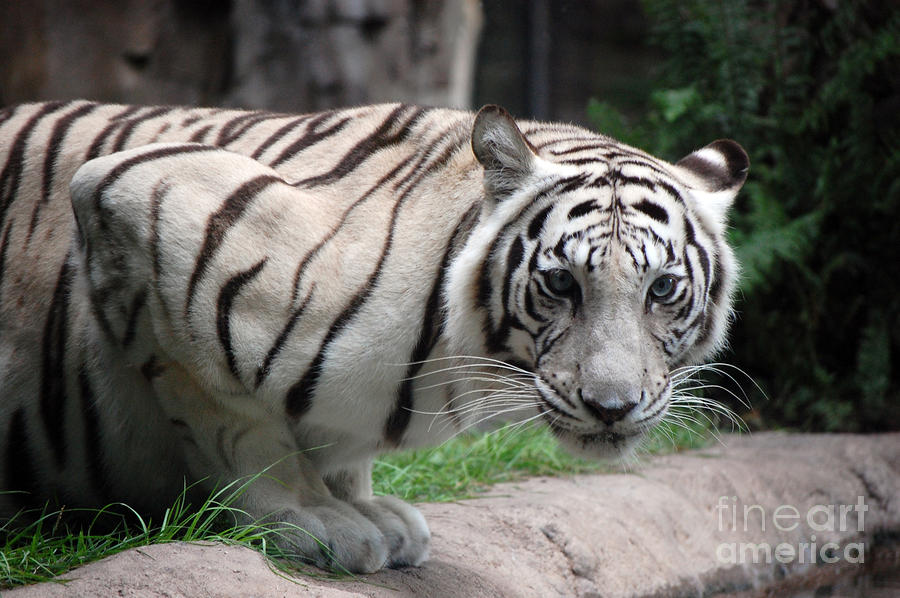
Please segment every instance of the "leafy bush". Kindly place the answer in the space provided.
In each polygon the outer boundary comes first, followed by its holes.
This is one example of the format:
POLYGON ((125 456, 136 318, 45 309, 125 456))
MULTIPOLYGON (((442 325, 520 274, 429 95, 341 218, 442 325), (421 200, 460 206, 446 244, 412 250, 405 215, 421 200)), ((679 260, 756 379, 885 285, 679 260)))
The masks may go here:
POLYGON ((743 368, 764 388, 769 399, 752 398, 762 423, 814 430, 870 431, 900 428, 900 55, 900 15, 889 0, 857 2, 771 2, 743 0, 643 0, 653 28, 653 42, 667 54, 658 89, 650 95, 647 112, 638 122, 628 122, 615 107, 593 100, 588 112, 599 129, 673 160, 695 149, 695 144, 724 136, 736 139, 749 151, 752 165, 750 177, 737 203, 731 235, 744 268, 729 361, 743 368))

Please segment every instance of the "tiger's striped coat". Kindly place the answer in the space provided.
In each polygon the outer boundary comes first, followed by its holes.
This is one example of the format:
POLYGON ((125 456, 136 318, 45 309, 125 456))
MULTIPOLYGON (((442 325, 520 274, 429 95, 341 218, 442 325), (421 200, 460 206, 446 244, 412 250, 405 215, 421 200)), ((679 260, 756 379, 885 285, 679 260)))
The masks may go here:
POLYGON ((670 370, 707 357, 723 343, 737 265, 723 238, 728 207, 746 177, 747 156, 734 141, 718 141, 672 165, 595 133, 568 125, 513 121, 501 108, 487 107, 478 114, 395 104, 299 115, 214 109, 115 106, 80 101, 25 105, 0 111, 0 428, 3 432, 2 488, 23 492, 0 495, 0 510, 7 514, 51 500, 64 505, 101 505, 117 499, 149 512, 165 507, 188 481, 226 482, 268 470, 240 499, 250 516, 295 523, 330 548, 327 555, 305 534, 292 535, 292 546, 319 565, 338 562, 356 572, 422 562, 427 556, 429 530, 417 510, 391 497, 371 497, 370 467, 373 455, 393 448, 433 444, 489 416, 540 417, 569 448, 596 456, 622 455, 665 415, 671 392, 670 370))

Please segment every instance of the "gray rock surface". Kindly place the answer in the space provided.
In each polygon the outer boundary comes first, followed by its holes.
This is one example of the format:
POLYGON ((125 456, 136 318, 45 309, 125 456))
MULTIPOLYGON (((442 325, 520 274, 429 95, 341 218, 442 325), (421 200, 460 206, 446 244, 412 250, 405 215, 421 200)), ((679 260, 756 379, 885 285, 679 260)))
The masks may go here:
POLYGON ((726 438, 727 445, 647 460, 627 473, 550 479, 543 478, 496 486, 486 497, 454 503, 421 505, 433 531, 432 557, 423 567, 385 571, 347 582, 306 577, 293 579, 275 573, 261 556, 247 549, 218 545, 171 544, 135 549, 62 575, 66 583, 47 583, 3 593, 8 598, 107 596, 150 597, 351 597, 411 596, 458 597, 565 596, 610 597, 699 595, 703 589, 740 589, 809 570, 812 544, 818 561, 829 556, 827 542, 834 542, 833 553, 854 559, 853 545, 869 543, 875 533, 900 530, 900 435, 789 435, 770 433, 726 438), (781 550, 755 564, 750 557, 765 546, 775 549, 781 543, 781 550), (741 542, 753 544, 742 553, 741 542))

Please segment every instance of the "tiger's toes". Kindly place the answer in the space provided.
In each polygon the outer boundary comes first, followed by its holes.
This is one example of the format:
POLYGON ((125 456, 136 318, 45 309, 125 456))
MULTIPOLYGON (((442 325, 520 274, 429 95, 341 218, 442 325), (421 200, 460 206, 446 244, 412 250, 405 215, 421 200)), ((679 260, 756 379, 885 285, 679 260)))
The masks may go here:
POLYGON ((355 573, 370 573, 386 567, 397 567, 421 564, 428 557, 430 533, 425 519, 417 509, 398 499, 385 496, 350 503, 332 499, 323 504, 279 513, 276 519, 294 526, 294 532, 285 537, 293 549, 322 568, 355 573))
POLYGON ((388 547, 389 555, 386 566, 391 567, 418 566, 428 558, 430 543, 430 532, 424 517, 418 509, 392 496, 379 496, 368 500, 353 502, 354 506, 368 519, 374 523, 384 537, 388 547))

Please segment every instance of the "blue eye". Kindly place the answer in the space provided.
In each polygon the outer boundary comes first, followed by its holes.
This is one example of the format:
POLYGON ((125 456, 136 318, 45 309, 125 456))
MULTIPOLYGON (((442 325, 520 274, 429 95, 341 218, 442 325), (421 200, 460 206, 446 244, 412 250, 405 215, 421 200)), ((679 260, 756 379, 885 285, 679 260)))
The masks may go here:
POLYGON ((576 288, 576 282, 573 275, 567 270, 563 269, 554 269, 545 272, 545 280, 547 285, 551 291, 559 295, 570 295, 576 288))
POLYGON ((674 276, 668 275, 664 275, 655 280, 650 287, 649 292, 650 298, 658 300, 667 298, 674 292, 676 280, 674 276))

